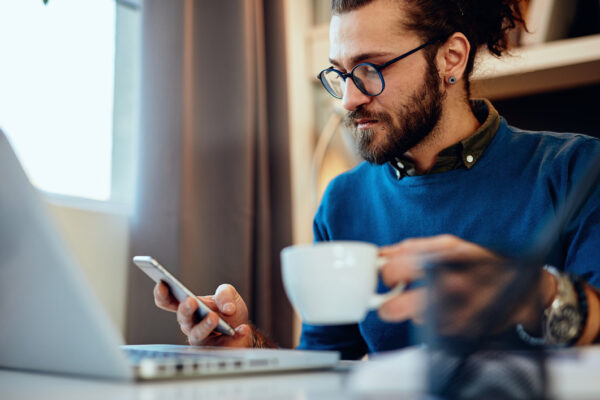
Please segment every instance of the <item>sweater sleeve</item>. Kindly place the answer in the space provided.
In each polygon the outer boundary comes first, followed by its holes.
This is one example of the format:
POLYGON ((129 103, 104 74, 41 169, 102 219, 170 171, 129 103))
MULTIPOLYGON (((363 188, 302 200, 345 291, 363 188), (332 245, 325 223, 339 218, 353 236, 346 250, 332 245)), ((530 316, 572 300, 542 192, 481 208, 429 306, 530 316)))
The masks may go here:
MULTIPOLYGON (((600 182, 589 182, 590 186, 595 184, 582 207, 577 211, 564 231, 563 236, 565 247, 565 253, 564 268, 580 276, 593 286, 600 287, 600 182)), ((580 183, 581 178, 600 156, 600 141, 594 140, 588 140, 576 153, 569 166, 569 192, 580 183)))
POLYGON ((362 337, 359 329, 358 324, 344 325, 330 325, 326 326, 322 325, 311 325, 303 323, 300 341, 298 349, 305 350, 335 350, 341 352, 341 358, 345 360, 354 360, 362 358, 367 352, 367 346, 362 337))

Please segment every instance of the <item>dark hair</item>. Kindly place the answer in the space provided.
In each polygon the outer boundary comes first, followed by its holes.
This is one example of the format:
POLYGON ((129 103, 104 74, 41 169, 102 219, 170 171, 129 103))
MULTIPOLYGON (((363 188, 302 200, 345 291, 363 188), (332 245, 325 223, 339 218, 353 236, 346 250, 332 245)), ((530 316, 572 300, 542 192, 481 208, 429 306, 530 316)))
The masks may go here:
MULTIPOLYGON (((524 20, 519 6, 520 0, 397 0, 398 6, 402 6, 408 15, 407 21, 402 21, 405 28, 415 32, 421 36, 424 41, 435 40, 446 41, 454 32, 462 32, 472 45, 464 75, 467 94, 470 94, 469 77, 473 69, 475 55, 480 48, 485 47, 494 55, 499 56, 508 49, 508 32, 520 24, 526 29, 524 20)), ((332 14, 337 15, 360 8, 374 0, 332 0, 332 14)), ((432 60, 439 46, 434 46, 426 51, 428 58, 432 60)))

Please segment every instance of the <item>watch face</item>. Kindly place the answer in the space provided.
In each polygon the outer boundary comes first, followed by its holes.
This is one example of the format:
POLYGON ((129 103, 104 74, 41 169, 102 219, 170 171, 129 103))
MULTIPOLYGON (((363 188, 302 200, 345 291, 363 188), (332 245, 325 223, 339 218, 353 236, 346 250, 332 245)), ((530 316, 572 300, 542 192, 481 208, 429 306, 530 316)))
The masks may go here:
POLYGON ((555 343, 566 344, 576 337, 579 332, 581 321, 581 317, 576 307, 572 305, 566 305, 552 314, 548 321, 548 335, 555 343))

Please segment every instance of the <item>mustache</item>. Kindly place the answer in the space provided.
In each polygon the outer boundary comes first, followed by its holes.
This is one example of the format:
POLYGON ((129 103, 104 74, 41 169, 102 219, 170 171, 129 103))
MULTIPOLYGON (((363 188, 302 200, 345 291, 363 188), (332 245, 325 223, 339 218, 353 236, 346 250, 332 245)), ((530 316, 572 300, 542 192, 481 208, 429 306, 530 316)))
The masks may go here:
POLYGON ((355 120, 363 119, 374 120, 385 123, 391 123, 392 119, 390 115, 384 112, 377 112, 369 111, 365 109, 361 108, 356 108, 358 109, 348 112, 344 118, 344 125, 347 127, 355 127, 355 120))

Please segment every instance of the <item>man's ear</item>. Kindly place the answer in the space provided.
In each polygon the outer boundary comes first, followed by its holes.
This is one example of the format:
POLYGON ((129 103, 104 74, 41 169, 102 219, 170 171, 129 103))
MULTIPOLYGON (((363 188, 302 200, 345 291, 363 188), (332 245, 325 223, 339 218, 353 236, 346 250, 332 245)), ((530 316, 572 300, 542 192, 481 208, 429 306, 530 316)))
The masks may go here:
POLYGON ((469 41, 463 33, 457 32, 450 36, 444 44, 439 48, 436 61, 440 75, 445 84, 452 84, 463 78, 463 75, 467 65, 470 49, 471 47, 469 41), (449 82, 453 76, 457 80, 453 82, 449 82))

